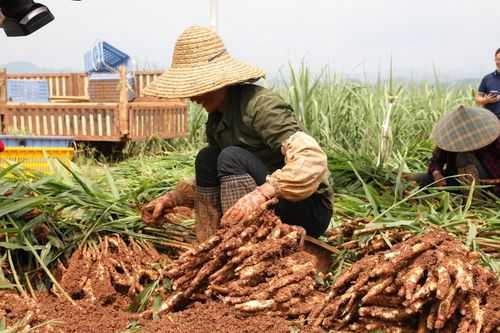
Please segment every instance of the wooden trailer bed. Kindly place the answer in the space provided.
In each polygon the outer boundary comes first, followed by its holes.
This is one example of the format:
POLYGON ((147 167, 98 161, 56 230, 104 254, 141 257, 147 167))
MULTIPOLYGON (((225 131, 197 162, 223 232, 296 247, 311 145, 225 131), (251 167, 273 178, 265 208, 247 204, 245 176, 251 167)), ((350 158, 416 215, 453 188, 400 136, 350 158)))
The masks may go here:
MULTIPOLYGON (((85 73, 23 74, 7 75, 6 70, 0 70, 0 132, 4 134, 15 133, 26 133, 31 135, 48 136, 73 136, 76 141, 98 141, 107 142, 131 140, 142 140, 153 137, 168 139, 182 137, 188 135, 188 115, 186 103, 179 101, 145 101, 139 97, 136 101, 128 102, 126 72, 122 69, 119 89, 121 95, 119 103, 41 103, 34 104, 12 103, 7 101, 6 85, 7 79, 40 79, 49 81, 49 93, 51 97, 63 100, 67 97, 85 100, 88 95, 88 79, 85 73)), ((135 74, 136 84, 135 93, 141 98, 143 88, 161 73, 157 72, 139 72, 135 74)))

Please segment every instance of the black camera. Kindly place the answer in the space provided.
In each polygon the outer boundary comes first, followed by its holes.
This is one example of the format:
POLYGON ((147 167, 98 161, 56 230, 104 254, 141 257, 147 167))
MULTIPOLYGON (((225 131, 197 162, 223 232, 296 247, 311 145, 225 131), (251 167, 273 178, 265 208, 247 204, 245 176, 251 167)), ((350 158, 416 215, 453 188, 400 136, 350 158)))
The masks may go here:
POLYGON ((0 0, 0 25, 4 30, 7 36, 26 36, 36 31, 44 26, 54 20, 54 17, 48 8, 44 5, 37 3, 32 0, 0 0))

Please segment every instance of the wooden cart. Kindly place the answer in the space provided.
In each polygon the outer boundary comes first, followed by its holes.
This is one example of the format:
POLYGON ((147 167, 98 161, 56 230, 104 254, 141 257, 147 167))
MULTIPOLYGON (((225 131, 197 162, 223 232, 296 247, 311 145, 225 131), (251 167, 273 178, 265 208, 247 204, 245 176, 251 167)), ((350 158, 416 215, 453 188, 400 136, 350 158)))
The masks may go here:
POLYGON ((140 101, 144 87, 160 74, 159 72, 141 72, 135 73, 136 86, 135 92, 139 97, 136 101, 128 102, 128 88, 125 68, 121 68, 121 77, 118 89, 120 89, 120 103, 107 103, 69 102, 88 100, 88 79, 85 73, 31 74, 20 74, 8 75, 5 70, 0 70, 0 132, 4 134, 13 133, 24 133, 32 135, 49 136, 73 136, 78 141, 117 142, 131 140, 142 140, 154 137, 166 139, 182 137, 188 135, 188 115, 186 103, 179 101, 140 101), (39 79, 48 80, 50 99, 57 102, 37 104, 8 102, 6 89, 7 79, 39 79))

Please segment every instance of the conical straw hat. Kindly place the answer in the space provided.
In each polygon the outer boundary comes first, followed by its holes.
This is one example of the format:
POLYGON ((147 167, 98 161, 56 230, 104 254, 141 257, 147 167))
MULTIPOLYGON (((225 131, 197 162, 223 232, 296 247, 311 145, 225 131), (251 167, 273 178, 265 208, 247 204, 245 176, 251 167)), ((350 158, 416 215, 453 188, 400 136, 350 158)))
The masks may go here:
POLYGON ((234 59, 228 54, 222 41, 215 31, 209 28, 195 26, 187 29, 181 34, 176 43, 171 68, 156 79, 143 90, 145 95, 167 98, 187 98, 203 94, 230 85, 257 80, 265 76, 265 71, 240 62, 234 59))
POLYGON ((444 115, 436 125, 431 136, 438 147, 444 150, 452 152, 464 152, 473 151, 484 147, 488 145, 498 138, 500 134, 500 120, 491 111, 481 108, 460 106, 457 110, 444 115))

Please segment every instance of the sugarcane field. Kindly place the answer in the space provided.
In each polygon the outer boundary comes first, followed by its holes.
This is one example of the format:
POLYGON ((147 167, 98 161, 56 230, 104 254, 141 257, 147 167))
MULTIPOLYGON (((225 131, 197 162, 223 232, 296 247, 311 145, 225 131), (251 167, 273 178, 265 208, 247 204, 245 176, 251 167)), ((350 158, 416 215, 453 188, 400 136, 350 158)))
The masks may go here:
POLYGON ((116 333, 159 332, 182 333, 228 332, 257 333, 500 333, 500 46, 492 35, 498 32, 494 0, 445 2, 397 0, 363 1, 228 1, 224 0, 155 2, 109 1, 0 0, 0 333, 116 333))

